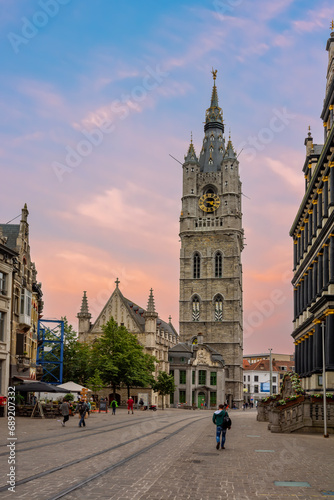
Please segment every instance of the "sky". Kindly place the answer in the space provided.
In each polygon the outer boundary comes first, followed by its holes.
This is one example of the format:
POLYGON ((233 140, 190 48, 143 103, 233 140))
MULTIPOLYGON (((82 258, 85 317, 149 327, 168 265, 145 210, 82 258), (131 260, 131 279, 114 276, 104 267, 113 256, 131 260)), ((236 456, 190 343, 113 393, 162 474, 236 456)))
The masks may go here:
POLYGON ((1 53, 0 108, 0 221, 4 224, 19 215, 26 202, 29 212, 31 256, 36 265, 44 296, 44 319, 67 317, 76 330, 83 291, 87 291, 90 312, 94 321, 114 289, 117 277, 124 296, 146 309, 150 289, 153 288, 156 310, 166 322, 170 314, 178 331, 179 269, 179 223, 182 187, 182 166, 169 155, 183 163, 192 132, 196 153, 200 152, 204 135, 203 124, 212 89, 211 68, 218 69, 216 84, 225 124, 225 136, 231 131, 232 142, 239 155, 245 247, 242 253, 244 317, 244 354, 261 352, 292 353, 292 239, 289 232, 304 193, 303 165, 305 157, 304 141, 310 125, 315 144, 323 144, 323 128, 320 116, 325 90, 328 55, 325 49, 334 12, 332 0, 275 0, 152 1, 74 0, 0 0, 1 53))

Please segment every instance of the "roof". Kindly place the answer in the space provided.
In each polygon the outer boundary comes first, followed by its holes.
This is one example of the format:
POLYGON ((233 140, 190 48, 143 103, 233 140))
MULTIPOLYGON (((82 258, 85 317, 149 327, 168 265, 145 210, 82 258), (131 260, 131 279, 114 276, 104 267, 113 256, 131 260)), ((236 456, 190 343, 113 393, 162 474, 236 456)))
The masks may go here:
MULTIPOLYGON (((270 370, 269 364, 269 360, 261 360, 255 363, 249 364, 249 366, 245 366, 244 364, 244 370, 249 371, 265 371, 269 372, 270 370)), ((280 371, 275 365, 275 363, 272 363, 272 371, 280 371)))
POLYGON ((19 235, 20 225, 16 224, 0 224, 1 229, 2 227, 3 236, 7 238, 6 246, 13 250, 16 250, 17 246, 17 239, 19 235))

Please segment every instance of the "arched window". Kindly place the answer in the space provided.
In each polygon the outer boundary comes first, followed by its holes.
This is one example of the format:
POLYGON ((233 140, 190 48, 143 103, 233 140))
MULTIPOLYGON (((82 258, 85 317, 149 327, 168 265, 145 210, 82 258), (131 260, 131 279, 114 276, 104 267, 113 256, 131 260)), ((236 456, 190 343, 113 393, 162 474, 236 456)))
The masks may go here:
POLYGON ((195 296, 192 301, 192 321, 199 321, 200 309, 199 298, 196 296, 195 296))
POLYGON ((221 252, 217 252, 215 256, 215 277, 217 278, 221 278, 222 276, 222 256, 221 252))
POLYGON ((222 321, 223 319, 223 299, 221 295, 217 295, 215 298, 214 303, 214 320, 217 321, 222 321))
POLYGON ((200 255, 197 251, 194 255, 193 260, 193 278, 196 279, 200 278, 200 255))

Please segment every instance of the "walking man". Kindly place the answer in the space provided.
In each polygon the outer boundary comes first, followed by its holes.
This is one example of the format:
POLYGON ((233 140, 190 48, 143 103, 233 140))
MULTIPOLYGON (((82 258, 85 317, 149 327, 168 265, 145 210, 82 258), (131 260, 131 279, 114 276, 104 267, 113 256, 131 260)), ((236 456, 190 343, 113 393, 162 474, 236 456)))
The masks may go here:
POLYGON ((84 428, 86 426, 85 421, 85 415, 88 410, 88 406, 86 402, 83 399, 78 405, 78 409, 80 416, 79 426, 80 428, 82 424, 84 428))
POLYGON ((61 413, 63 417, 63 421, 61 423, 64 428, 65 424, 69 419, 69 405, 67 401, 63 401, 60 407, 61 413))
POLYGON ((221 449, 225 449, 226 431, 227 430, 223 425, 224 417, 227 416, 228 418, 228 412, 224 409, 224 405, 220 403, 218 410, 215 411, 212 418, 213 423, 216 425, 216 449, 218 450, 220 446, 220 439, 221 441, 221 449))

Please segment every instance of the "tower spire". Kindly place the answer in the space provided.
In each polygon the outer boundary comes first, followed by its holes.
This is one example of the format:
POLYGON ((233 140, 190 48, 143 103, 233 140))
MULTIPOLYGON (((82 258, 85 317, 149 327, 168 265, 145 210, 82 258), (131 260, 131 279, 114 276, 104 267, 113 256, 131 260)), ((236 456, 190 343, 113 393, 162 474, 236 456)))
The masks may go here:
POLYGON ((150 293, 148 301, 147 312, 155 312, 155 307, 153 294, 153 290, 151 287, 150 292, 150 293))
POLYGON ((205 131, 209 128, 219 128, 224 131, 222 111, 218 104, 218 95, 215 81, 217 77, 217 70, 212 69, 211 74, 212 72, 214 82, 212 91, 210 107, 206 110, 206 121, 204 129, 205 131))
POLYGON ((198 162, 198 158, 197 158, 193 143, 192 138, 192 131, 191 134, 191 141, 188 150, 187 154, 185 157, 185 161, 188 162, 198 162))

